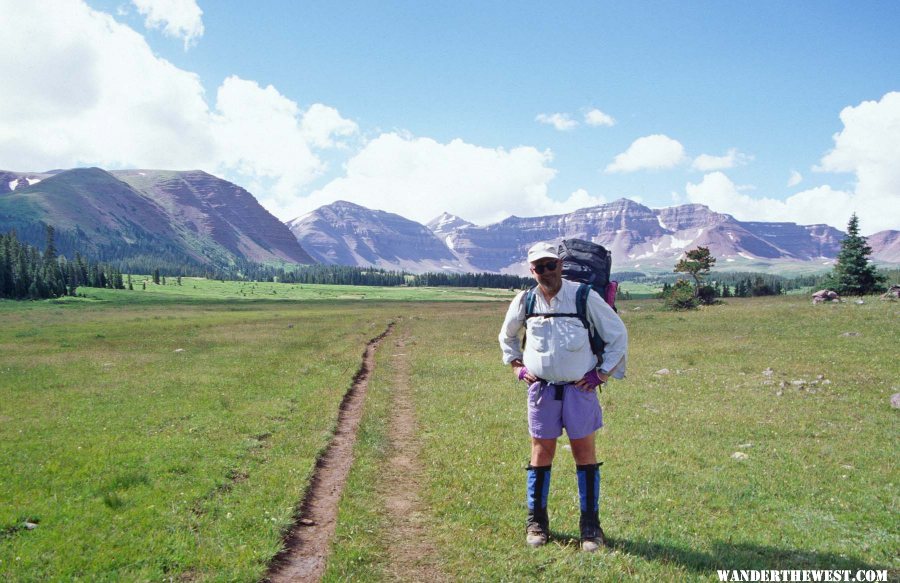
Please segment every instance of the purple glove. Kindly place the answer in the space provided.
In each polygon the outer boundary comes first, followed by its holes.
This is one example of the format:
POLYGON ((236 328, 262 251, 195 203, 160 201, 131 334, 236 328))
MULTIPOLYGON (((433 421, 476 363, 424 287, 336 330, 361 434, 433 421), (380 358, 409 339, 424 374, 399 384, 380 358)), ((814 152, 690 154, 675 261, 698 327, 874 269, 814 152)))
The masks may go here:
POLYGON ((524 380, 526 375, 529 373, 528 368, 523 365, 520 369, 518 373, 518 380, 524 380))
POLYGON ((588 383, 589 386, 595 387, 601 385, 603 382, 600 377, 596 369, 592 369, 592 370, 585 374, 582 380, 588 383))

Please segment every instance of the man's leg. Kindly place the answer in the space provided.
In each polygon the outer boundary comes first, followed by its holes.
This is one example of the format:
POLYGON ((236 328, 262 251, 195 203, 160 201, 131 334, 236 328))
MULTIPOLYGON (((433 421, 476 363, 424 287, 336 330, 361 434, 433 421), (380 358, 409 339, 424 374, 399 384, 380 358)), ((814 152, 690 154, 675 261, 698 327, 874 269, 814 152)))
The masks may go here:
POLYGON ((552 461, 555 453, 556 445, 556 439, 544 439, 532 437, 532 444, 531 461, 527 469, 527 495, 526 499, 528 510, 526 525, 526 543, 534 547, 541 546, 547 542, 549 534, 549 519, 547 511, 547 498, 549 491, 552 461))
POLYGON ((582 543, 582 549, 586 551, 595 551, 602 545, 606 545, 605 537, 599 522, 600 466, 596 458, 594 434, 584 437, 570 440, 573 455, 576 465, 581 510, 580 527, 582 543))

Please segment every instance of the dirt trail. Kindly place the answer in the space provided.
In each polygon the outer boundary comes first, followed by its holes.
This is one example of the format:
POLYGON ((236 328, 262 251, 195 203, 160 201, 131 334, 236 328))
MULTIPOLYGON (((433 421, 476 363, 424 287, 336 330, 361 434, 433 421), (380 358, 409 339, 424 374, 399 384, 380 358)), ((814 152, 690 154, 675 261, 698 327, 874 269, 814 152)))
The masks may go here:
POLYGON ((419 435, 416 418, 413 389, 410 384, 408 346, 411 342, 407 334, 396 341, 392 361, 396 372, 392 388, 392 409, 389 432, 392 453, 385 465, 385 474, 381 483, 391 487, 383 492, 387 513, 387 524, 391 539, 390 558, 387 567, 388 574, 396 581, 428 581, 433 583, 447 580, 447 576, 440 571, 435 563, 438 554, 434 543, 429 535, 425 518, 427 509, 421 498, 420 491, 424 476, 419 435))
POLYGON ((335 530, 339 500, 353 460, 353 450, 370 376, 375 364, 375 352, 382 340, 394 329, 392 322, 385 331, 367 344, 362 363, 349 390, 342 401, 335 434, 325 452, 317 461, 315 471, 306 494, 299 507, 298 519, 285 541, 285 549, 273 558, 266 581, 277 583, 292 581, 319 581, 323 575, 330 546, 335 530))

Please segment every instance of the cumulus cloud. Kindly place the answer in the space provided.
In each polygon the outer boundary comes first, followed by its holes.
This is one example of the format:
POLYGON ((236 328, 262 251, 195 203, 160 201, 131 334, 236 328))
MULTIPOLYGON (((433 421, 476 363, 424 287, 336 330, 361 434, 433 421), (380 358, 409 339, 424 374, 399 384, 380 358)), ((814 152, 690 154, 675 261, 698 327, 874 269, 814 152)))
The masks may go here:
POLYGON ((358 132, 358 125, 353 121, 342 117, 336 108, 317 103, 311 106, 303 115, 301 126, 301 132, 308 142, 319 148, 343 147, 345 143, 336 141, 336 138, 349 138, 358 132))
POLYGON ((802 174, 796 170, 792 170, 786 185, 790 187, 796 186, 802 182, 803 178, 802 174))
POLYGON ((585 113, 584 118, 587 125, 596 127, 601 126, 610 127, 616 124, 615 119, 609 115, 598 109, 591 109, 585 113))
POLYGON ((752 161, 753 157, 742 153, 732 147, 724 156, 714 156, 706 154, 702 154, 693 160, 691 167, 694 169, 705 172, 732 168, 736 166, 745 164, 752 161))
POLYGON ((685 151, 681 143, 665 135, 655 134, 639 138, 632 143, 626 151, 617 155, 612 163, 605 168, 606 173, 632 172, 640 170, 655 170, 672 168, 685 161, 685 151))
POLYGON ((555 113, 549 114, 541 113, 536 116, 535 121, 543 124, 552 125, 557 131, 566 131, 571 130, 578 126, 578 122, 572 119, 570 115, 566 113, 555 113))
POLYGON ((580 188, 571 193, 568 198, 562 201, 551 201, 547 204, 552 210, 547 214, 559 214, 568 213, 578 209, 596 206, 609 202, 603 195, 591 195, 586 189, 580 188))
POLYGON ((361 205, 393 212, 423 223, 446 211, 480 224, 498 221, 512 214, 527 216, 563 212, 602 203, 602 197, 591 196, 584 190, 575 191, 564 201, 555 201, 548 196, 548 184, 557 173, 551 166, 552 153, 525 146, 510 149, 482 147, 456 139, 446 143, 402 133, 383 133, 369 142, 346 163, 346 175, 330 182, 298 203, 295 214, 299 215, 336 200, 349 200, 361 205))
MULTIPOLYGON (((839 116, 845 128, 834 136, 835 147, 826 154, 814 169, 821 172, 854 173, 857 179, 851 191, 836 189, 827 184, 799 192, 782 201, 769 198, 753 198, 745 195, 721 172, 708 173, 699 184, 687 184, 686 191, 692 201, 707 204, 719 211, 728 212, 743 220, 791 221, 806 224, 824 223, 840 229, 845 229, 850 216, 854 212, 858 215, 863 233, 900 228, 899 216, 886 210, 900 207, 900 92, 886 93, 879 101, 866 101, 843 109, 839 116)), ((803 176, 793 171, 788 186, 798 185, 803 176)))
POLYGON ((851 106, 844 108, 839 115, 845 129, 834 135, 835 147, 823 157, 816 170, 830 172, 852 172, 857 176, 856 194, 868 197, 892 196, 895 203, 900 203, 900 92, 886 93, 879 101, 865 101, 855 107, 851 106))
MULTIPOLYGON (((298 190, 323 172, 325 166, 317 151, 340 144, 340 140, 357 132, 356 124, 330 107, 318 103, 304 110, 272 86, 260 87, 257 83, 231 76, 218 89, 214 108, 208 103, 198 76, 155 56, 141 35, 104 13, 92 10, 81 2, 60 1, 43 3, 15 3, 17 24, 0 37, 0 78, 17 79, 0 92, 0 159, 6 169, 30 171, 86 165, 120 168, 202 169, 222 175, 251 190, 269 210, 279 214, 298 194, 298 190)), ((0 12, 12 13, 11 0, 0 0, 0 12)))
POLYGON ((699 184, 688 183, 685 188, 689 201, 704 204, 717 211, 730 214, 739 220, 750 221, 794 222, 801 224, 825 224, 844 230, 851 214, 856 212, 866 233, 871 233, 891 227, 891 217, 879 217, 886 214, 876 208, 867 207, 866 201, 852 192, 838 190, 826 185, 805 190, 782 200, 767 197, 755 198, 742 193, 743 188, 734 184, 724 173, 718 171, 705 175, 699 184))
POLYGON ((204 33, 204 26, 202 20, 202 11, 195 0, 132 0, 132 4, 136 7, 139 13, 145 17, 145 24, 148 28, 159 29, 168 37, 183 39, 185 49, 195 44, 204 33))

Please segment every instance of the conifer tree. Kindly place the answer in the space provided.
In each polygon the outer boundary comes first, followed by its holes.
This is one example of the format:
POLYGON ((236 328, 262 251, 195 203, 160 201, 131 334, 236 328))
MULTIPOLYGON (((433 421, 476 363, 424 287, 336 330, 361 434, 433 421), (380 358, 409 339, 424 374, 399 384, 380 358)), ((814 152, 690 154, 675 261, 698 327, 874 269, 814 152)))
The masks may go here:
POLYGON ((836 292, 843 295, 861 295, 883 291, 884 276, 878 273, 874 265, 870 264, 868 258, 872 251, 866 242, 866 238, 859 235, 859 223, 857 215, 853 213, 848 224, 848 235, 841 243, 841 247, 831 279, 836 292))

